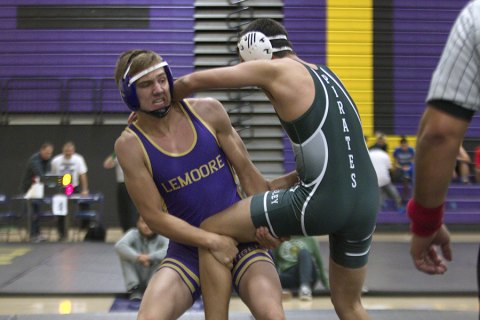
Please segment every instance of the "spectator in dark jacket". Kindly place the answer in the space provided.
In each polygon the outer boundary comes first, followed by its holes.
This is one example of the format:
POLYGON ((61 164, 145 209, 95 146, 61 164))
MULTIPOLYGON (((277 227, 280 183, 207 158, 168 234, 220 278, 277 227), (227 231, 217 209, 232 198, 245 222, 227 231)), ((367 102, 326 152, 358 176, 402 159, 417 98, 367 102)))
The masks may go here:
MULTIPOLYGON (((21 181, 20 191, 23 195, 28 191, 34 182, 39 182, 41 178, 51 171, 51 161, 54 149, 53 143, 48 142, 44 142, 41 146, 39 151, 33 154, 28 160, 21 181)), ((40 235, 40 228, 38 218, 38 213, 40 209, 40 202, 33 200, 31 204, 32 206, 32 210, 30 234, 30 239, 35 242, 46 240, 40 235)))

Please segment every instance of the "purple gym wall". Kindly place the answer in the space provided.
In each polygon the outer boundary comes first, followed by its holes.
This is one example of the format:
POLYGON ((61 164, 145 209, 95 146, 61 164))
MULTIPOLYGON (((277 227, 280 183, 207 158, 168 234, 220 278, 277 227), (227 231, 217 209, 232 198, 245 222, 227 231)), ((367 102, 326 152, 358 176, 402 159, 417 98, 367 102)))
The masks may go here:
POLYGON ((0 3, 0 53, 2 57, 0 64, 0 84, 3 90, 1 110, 11 112, 124 112, 128 111, 121 101, 113 79, 113 73, 116 60, 121 52, 135 48, 150 49, 158 52, 170 63, 176 77, 194 70, 194 9, 193 0, 166 1, 168 0, 153 1, 149 0, 137 1, 108 0, 98 1, 64 0, 5 0, 0 3))

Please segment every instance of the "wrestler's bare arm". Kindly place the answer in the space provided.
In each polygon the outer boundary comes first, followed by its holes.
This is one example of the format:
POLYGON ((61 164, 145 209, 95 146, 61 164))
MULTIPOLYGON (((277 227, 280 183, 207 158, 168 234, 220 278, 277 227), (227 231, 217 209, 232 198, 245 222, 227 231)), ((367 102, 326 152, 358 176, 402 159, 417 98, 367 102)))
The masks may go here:
POLYGON ((196 92, 211 88, 238 88, 251 86, 255 86, 266 89, 273 87, 273 79, 277 78, 279 70, 269 61, 253 61, 246 63, 242 63, 232 66, 212 69, 195 72, 181 77, 176 80, 174 86, 174 99, 178 101, 196 92), (270 80, 266 80, 267 76, 270 80))
POLYGON ((241 63, 230 67, 216 68, 195 72, 181 77, 175 81, 174 88, 174 100, 179 100, 200 91, 210 89, 233 88, 239 88, 251 86, 255 86, 261 88, 265 93, 276 110, 280 118, 287 121, 295 119, 306 111, 312 103, 315 96, 315 92, 312 78, 308 74, 307 69, 298 61, 292 59, 284 58, 285 59, 264 60, 260 60, 241 63))

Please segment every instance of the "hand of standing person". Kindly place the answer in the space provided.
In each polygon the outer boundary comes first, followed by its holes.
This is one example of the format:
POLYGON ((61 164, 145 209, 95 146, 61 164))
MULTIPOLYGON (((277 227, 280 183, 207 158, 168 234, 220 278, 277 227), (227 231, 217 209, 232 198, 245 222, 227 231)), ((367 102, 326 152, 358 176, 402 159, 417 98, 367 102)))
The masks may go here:
POLYGON ((450 241, 450 235, 448 230, 444 224, 440 229, 430 236, 426 237, 422 237, 414 234, 412 236, 410 253, 412 257, 415 267, 420 271, 430 274, 443 274, 448 270, 444 260, 451 261, 452 259, 452 251, 450 241))

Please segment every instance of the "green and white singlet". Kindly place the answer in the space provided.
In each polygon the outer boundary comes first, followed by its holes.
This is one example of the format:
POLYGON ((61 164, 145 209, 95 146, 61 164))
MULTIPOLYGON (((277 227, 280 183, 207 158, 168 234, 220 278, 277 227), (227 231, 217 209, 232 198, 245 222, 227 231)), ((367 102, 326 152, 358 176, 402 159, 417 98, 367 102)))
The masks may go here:
POLYGON ((297 172, 301 181, 291 189, 270 191, 253 196, 251 207, 251 216, 255 227, 267 226, 272 234, 277 237, 291 235, 330 235, 330 255, 338 264, 352 268, 362 267, 367 263, 371 240, 375 227, 379 193, 376 174, 372 165, 364 138, 360 117, 353 101, 340 81, 331 70, 324 66, 318 66, 318 71, 306 66, 315 84, 315 98, 310 108, 296 120, 288 122, 280 120, 291 141, 295 156, 297 172))

